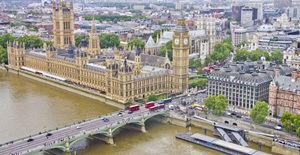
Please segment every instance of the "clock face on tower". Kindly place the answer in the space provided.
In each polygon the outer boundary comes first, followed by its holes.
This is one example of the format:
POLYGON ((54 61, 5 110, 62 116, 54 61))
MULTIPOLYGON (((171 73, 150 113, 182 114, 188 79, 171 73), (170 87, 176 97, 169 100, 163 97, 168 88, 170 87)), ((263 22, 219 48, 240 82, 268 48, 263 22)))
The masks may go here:
POLYGON ((184 38, 184 44, 187 45, 188 43, 188 39, 186 38, 184 38))
POLYGON ((177 37, 174 41, 174 42, 177 46, 179 43, 179 39, 177 37))

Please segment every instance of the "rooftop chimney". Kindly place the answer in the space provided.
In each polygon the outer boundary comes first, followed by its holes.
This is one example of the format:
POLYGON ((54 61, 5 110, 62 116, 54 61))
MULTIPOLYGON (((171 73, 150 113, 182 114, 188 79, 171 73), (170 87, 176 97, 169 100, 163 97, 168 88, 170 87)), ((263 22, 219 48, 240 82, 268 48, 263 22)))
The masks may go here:
POLYGON ((298 71, 293 71, 292 74, 292 82, 295 82, 297 78, 300 78, 300 72, 298 71))
POLYGON ((279 69, 275 69, 275 77, 276 79, 279 75, 279 69))

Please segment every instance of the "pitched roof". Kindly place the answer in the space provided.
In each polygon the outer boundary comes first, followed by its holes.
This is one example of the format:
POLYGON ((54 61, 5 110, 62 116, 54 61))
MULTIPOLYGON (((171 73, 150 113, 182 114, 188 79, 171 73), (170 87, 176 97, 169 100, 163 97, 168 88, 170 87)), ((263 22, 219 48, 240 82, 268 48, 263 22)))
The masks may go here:
POLYGON ((146 47, 155 47, 156 45, 156 44, 153 39, 151 35, 150 36, 145 46, 146 47))
POLYGON ((293 83, 292 78, 293 77, 285 76, 277 76, 279 77, 275 78, 276 85, 278 86, 280 90, 293 91, 295 91, 300 90, 300 80, 298 77, 293 83))
MULTIPOLYGON (((150 65, 161 65, 165 63, 167 58, 165 57, 158 56, 154 55, 149 55, 141 53, 141 62, 146 63, 150 65)), ((128 52, 127 57, 127 59, 131 61, 135 61, 136 52, 134 51, 130 51, 132 52, 128 52)))

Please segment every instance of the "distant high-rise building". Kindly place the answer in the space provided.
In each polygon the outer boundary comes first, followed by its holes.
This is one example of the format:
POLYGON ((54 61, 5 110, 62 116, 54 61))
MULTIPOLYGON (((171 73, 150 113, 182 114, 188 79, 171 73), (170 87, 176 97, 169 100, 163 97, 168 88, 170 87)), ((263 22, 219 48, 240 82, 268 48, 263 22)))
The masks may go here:
POLYGON ((247 30, 243 28, 236 28, 232 33, 232 42, 233 46, 237 46, 244 41, 247 41, 247 30))
POLYGON ((246 27, 254 26, 253 25, 253 8, 246 6, 242 8, 241 13, 241 26, 246 27))
POLYGON ((286 7, 291 7, 292 5, 292 0, 274 0, 274 7, 277 8, 282 9, 286 7))
POLYGON ((257 18, 254 19, 264 20, 263 19, 263 2, 259 1, 251 1, 246 4, 246 5, 250 7, 251 7, 256 10, 257 14, 256 12, 257 18))
POLYGON ((175 5, 175 9, 180 10, 182 10, 184 7, 184 5, 179 2, 181 1, 177 1, 175 5))
POLYGON ((235 21, 240 22, 241 20, 241 11, 244 6, 232 6, 232 14, 233 18, 235 21))
POLYGON ((285 10, 286 13, 288 17, 293 18, 294 17, 295 18, 299 18, 300 16, 300 8, 298 7, 287 7, 285 10))

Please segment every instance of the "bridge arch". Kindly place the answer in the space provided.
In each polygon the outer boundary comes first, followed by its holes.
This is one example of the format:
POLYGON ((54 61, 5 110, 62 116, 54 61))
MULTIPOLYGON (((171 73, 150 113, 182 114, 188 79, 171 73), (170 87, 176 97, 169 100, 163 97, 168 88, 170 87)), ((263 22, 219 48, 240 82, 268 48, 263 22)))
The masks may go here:
POLYGON ((166 113, 159 112, 161 113, 157 113, 155 114, 144 118, 144 122, 145 122, 149 119, 155 116, 162 115, 162 116, 166 113))
POLYGON ((88 137, 90 134, 85 134, 76 138, 71 141, 70 142, 69 147, 71 148, 72 145, 77 142, 88 137))
POLYGON ((62 149, 60 150, 64 151, 66 150, 65 146, 62 146, 63 144, 62 145, 54 146, 47 147, 42 149, 44 151, 54 149, 62 149))

